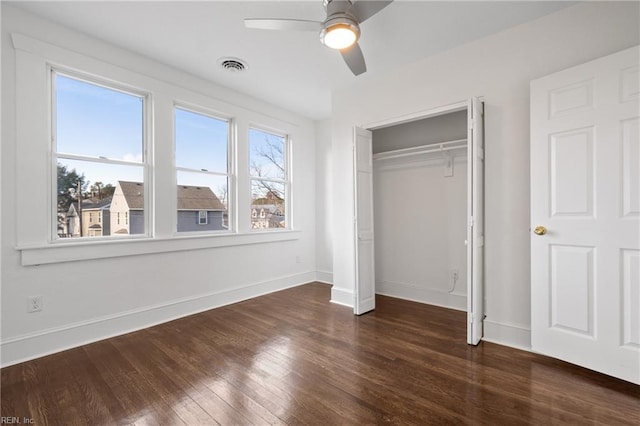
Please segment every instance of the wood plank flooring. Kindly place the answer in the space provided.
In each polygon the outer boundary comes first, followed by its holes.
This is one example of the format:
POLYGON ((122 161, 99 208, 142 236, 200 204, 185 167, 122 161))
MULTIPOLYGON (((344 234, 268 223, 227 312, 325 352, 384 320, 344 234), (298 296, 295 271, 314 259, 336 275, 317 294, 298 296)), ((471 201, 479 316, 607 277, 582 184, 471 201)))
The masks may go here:
POLYGON ((32 419, 35 425, 114 425, 118 424, 193 425, 294 425, 439 424, 535 425, 574 424, 640 425, 640 387, 549 358, 485 342, 476 347, 466 346, 465 313, 378 295, 376 311, 356 318, 348 308, 329 303, 330 286, 314 283, 286 290, 2 369, 1 374, 1 415, 32 419))

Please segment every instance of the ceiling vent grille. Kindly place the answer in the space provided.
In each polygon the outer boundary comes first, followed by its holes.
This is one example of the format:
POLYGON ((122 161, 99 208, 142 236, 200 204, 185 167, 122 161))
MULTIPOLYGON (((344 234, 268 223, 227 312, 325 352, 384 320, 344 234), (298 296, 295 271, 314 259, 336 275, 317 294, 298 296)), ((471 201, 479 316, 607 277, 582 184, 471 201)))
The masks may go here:
POLYGON ((219 66, 223 69, 227 71, 235 73, 240 72, 247 71, 248 67, 246 63, 240 59, 231 57, 226 57, 224 58, 220 58, 218 61, 219 66))

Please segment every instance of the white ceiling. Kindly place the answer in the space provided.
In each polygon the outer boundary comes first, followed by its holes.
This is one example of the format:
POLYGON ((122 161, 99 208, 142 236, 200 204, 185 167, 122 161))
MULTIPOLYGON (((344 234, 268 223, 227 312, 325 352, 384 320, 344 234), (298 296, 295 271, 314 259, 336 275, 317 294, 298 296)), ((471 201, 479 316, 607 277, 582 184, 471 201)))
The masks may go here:
POLYGON ((331 114, 331 92, 361 79, 367 79, 465 43, 556 11, 573 3, 565 1, 499 1, 495 2, 423 1, 398 0, 361 25, 362 34, 360 44, 367 62, 368 72, 358 77, 351 74, 338 53, 323 46, 315 32, 287 32, 246 29, 242 20, 247 17, 292 18, 323 21, 325 14, 321 0, 293 1, 166 1, 120 2, 111 1, 67 2, 26 2, 11 4, 79 31, 188 72, 192 74, 314 119, 328 118, 331 114), (248 72, 231 73, 218 67, 217 60, 225 56, 239 57, 249 64, 248 72))

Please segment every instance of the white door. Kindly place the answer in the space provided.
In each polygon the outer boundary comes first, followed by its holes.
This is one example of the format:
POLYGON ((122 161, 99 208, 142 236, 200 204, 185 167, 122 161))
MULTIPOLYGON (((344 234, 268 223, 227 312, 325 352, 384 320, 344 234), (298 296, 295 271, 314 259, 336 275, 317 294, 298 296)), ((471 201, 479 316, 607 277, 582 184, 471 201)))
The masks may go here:
POLYGON ((532 350, 635 383, 640 383, 640 129, 639 103, 640 99, 639 48, 635 47, 531 82, 531 244, 532 350))
POLYGON ((468 108, 468 213, 467 248, 467 311, 468 315, 467 334, 467 343, 477 345, 483 336, 484 302, 484 189, 484 114, 483 103, 477 98, 470 98, 468 108))
POLYGON ((373 203, 372 144, 372 132, 361 128, 355 128, 354 132, 355 206, 355 217, 354 221, 355 231, 356 268, 355 273, 355 294, 354 313, 359 315, 375 309, 375 269, 373 203))

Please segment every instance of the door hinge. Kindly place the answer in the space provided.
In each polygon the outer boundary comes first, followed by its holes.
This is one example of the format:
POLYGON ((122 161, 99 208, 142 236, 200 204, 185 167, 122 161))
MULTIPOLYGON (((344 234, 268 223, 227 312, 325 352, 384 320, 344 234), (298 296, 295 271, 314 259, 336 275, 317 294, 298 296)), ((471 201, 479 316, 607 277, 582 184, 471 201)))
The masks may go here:
POLYGON ((475 221, 474 216, 470 216, 469 221, 469 225, 472 229, 475 225, 475 221))
POLYGON ((468 313, 468 322, 472 324, 473 322, 474 324, 474 314, 472 313, 468 313))

